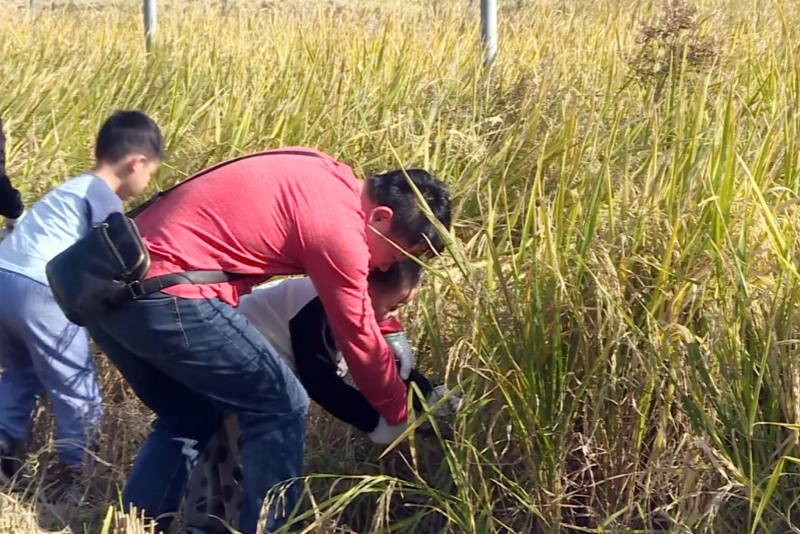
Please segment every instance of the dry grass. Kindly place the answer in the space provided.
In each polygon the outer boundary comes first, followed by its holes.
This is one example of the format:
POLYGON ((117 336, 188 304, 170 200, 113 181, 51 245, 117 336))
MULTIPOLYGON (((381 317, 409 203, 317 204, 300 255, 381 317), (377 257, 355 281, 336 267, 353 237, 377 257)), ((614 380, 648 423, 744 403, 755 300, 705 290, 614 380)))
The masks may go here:
MULTIPOLYGON (((482 70, 475 11, 465 2, 298 2, 237 4, 226 18, 217 4, 166 3, 161 12, 158 50, 145 56, 137 3, 105 9, 43 11, 31 22, 24 10, 11 10, 0 25, 0 112, 7 122, 12 176, 22 185, 28 201, 89 163, 92 133, 113 108, 134 107, 149 111, 165 129, 171 161, 158 180, 167 184, 216 161, 259 148, 298 144, 320 147, 352 163, 362 174, 400 164, 424 165, 448 180, 457 199, 455 239, 446 259, 433 265, 421 299, 410 315, 425 369, 464 388, 469 400, 448 441, 418 438, 379 460, 379 450, 326 417, 314 417, 306 466, 321 531, 490 533, 501 532, 572 532, 779 533, 800 531, 797 440, 800 375, 796 356, 798 283, 796 233, 798 214, 798 51, 800 14, 788 0, 765 3, 713 0, 663 5, 643 0, 543 0, 500 3, 500 57, 492 72, 482 70)), ((134 520, 107 515, 149 419, 101 356, 108 407, 100 477, 93 481, 92 505, 50 508, 32 495, 0 496, 0 532, 35 532, 38 525, 92 532, 140 532, 134 520)), ((46 446, 51 425, 41 416, 37 421, 37 444, 46 446)), ((51 458, 43 452, 38 473, 46 472, 51 458)))

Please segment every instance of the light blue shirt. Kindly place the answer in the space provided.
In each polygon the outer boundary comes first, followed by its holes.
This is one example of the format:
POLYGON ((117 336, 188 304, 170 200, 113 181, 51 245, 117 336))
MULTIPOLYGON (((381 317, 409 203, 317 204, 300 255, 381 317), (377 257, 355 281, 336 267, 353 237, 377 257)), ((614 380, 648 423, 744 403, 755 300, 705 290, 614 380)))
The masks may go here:
POLYGON ((11 234, 0 242, 0 269, 19 274, 49 286, 45 272, 46 263, 87 234, 92 225, 104 221, 111 212, 122 212, 122 202, 104 181, 92 174, 81 174, 58 186, 51 190, 38 200, 16 224, 11 234))

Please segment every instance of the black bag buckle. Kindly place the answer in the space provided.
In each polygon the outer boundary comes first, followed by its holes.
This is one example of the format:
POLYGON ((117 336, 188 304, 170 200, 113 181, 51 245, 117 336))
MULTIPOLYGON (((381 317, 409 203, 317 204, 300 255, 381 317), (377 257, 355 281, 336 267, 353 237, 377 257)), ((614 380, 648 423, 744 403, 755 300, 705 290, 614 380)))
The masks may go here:
POLYGON ((138 280, 135 280, 126 286, 126 289, 131 300, 137 300, 146 294, 145 288, 143 287, 142 282, 138 280))

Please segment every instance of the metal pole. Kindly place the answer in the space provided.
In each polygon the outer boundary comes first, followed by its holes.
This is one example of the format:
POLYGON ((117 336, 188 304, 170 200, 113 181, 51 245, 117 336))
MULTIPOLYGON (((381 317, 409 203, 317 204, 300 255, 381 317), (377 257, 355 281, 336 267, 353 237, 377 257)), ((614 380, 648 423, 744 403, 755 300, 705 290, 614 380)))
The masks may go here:
POLYGON ((144 0, 144 5, 143 9, 146 45, 146 50, 150 52, 154 44, 156 34, 157 22, 157 11, 156 0, 144 0))
POLYGON ((36 17, 38 10, 38 4, 37 0, 30 0, 29 3, 31 17, 34 18, 36 17))
POLYGON ((231 0, 223 0, 223 11, 226 15, 227 14, 230 12, 231 8, 231 0))
POLYGON ((497 0, 481 0, 482 39, 485 49, 484 65, 489 66, 493 61, 496 54, 498 45, 497 26, 497 0))

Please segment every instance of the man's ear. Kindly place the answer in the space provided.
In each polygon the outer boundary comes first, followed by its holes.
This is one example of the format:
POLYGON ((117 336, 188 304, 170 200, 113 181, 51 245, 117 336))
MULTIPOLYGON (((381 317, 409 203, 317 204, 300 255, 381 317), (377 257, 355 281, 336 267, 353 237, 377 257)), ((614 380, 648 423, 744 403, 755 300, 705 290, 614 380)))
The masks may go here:
POLYGON ((367 223, 384 234, 388 231, 393 219, 393 210, 387 206, 375 206, 369 213, 367 223))

